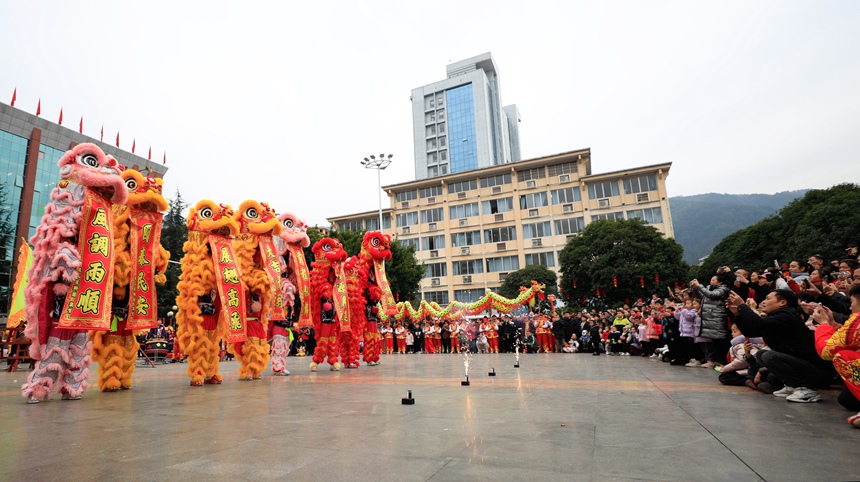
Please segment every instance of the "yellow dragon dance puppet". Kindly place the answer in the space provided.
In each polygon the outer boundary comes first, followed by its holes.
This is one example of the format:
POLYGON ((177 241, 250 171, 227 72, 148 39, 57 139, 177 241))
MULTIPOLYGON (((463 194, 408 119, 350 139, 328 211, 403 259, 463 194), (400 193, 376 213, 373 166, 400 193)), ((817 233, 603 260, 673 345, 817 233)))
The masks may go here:
POLYGON ((281 310, 281 261, 273 237, 281 234, 282 226, 272 209, 266 204, 251 200, 245 200, 234 214, 234 219, 239 226, 239 234, 234 238, 233 246, 239 265, 242 284, 245 290, 247 339, 242 342, 236 342, 230 348, 240 361, 239 372, 239 380, 259 380, 269 361, 269 347, 266 334, 270 316, 273 312, 281 310))
POLYGON ((187 218, 188 238, 183 247, 182 271, 178 285, 177 308, 177 340, 188 361, 187 373, 191 379, 190 386, 201 386, 205 384, 221 384, 222 378, 218 371, 221 339, 225 337, 228 342, 240 342, 246 340, 245 321, 245 293, 241 283, 238 261, 232 247, 232 240, 239 232, 239 226, 233 218, 234 212, 229 205, 203 199, 191 209, 187 218))
POLYGON ((30 281, 25 291, 27 324, 25 335, 31 340, 30 355, 36 362, 36 367, 22 388, 22 394, 31 404, 47 400, 58 382, 63 399, 79 399, 88 386, 91 345, 88 338, 88 330, 107 330, 110 325, 114 259, 112 205, 126 203, 128 193, 116 161, 94 144, 82 143, 66 152, 58 162, 60 181, 52 191, 41 222, 31 240, 34 260, 28 274, 30 281))
POLYGON ((159 178, 145 177, 137 170, 127 169, 121 174, 128 192, 128 200, 125 205, 113 204, 114 231, 113 235, 115 256, 111 331, 94 331, 90 333, 93 343, 93 360, 99 364, 98 377, 99 388, 106 393, 133 387, 132 377, 139 347, 133 332, 158 327, 156 284, 163 285, 166 280, 165 272, 170 255, 160 244, 163 212, 167 211, 169 202, 162 196, 163 180, 159 178))

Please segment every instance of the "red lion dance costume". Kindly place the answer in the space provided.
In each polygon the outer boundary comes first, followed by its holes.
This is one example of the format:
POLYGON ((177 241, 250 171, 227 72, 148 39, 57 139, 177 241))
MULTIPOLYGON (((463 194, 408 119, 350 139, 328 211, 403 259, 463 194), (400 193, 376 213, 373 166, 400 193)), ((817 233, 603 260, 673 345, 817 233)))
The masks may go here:
POLYGON ((27 324, 25 334, 31 342, 29 354, 38 363, 22 388, 22 395, 32 403, 48 400, 55 385, 59 382, 63 399, 79 399, 88 386, 91 344, 88 339, 88 330, 106 330, 110 327, 114 264, 112 204, 125 204, 128 193, 115 160, 94 144, 83 143, 66 152, 58 162, 61 180, 52 192, 42 220, 30 242, 34 245, 32 266, 28 273, 30 281, 25 292, 27 324))
MULTIPOLYGON (((269 360, 269 348, 266 335, 270 315, 275 309, 275 302, 281 298, 281 268, 280 259, 272 237, 281 235, 282 229, 281 224, 269 206, 252 200, 247 200, 240 205, 234 216, 241 230, 233 242, 234 251, 238 259, 242 283, 246 292, 247 312, 247 341, 235 343, 231 348, 240 361, 239 372, 239 380, 260 380, 269 360)), ((277 309, 282 309, 279 302, 277 309)))
POLYGON ((290 373, 286 368, 286 361, 290 348, 290 340, 288 330, 297 323, 299 327, 312 327, 312 317, 310 311, 310 277, 303 250, 310 245, 306 223, 292 213, 287 212, 276 216, 282 225, 282 232, 274 241, 282 258, 281 281, 285 313, 283 318, 271 319, 269 326, 269 334, 271 342, 271 354, 273 374, 277 376, 286 376, 290 373))
POLYGON ((240 281, 238 264, 232 246, 232 237, 238 234, 239 229, 230 206, 203 199, 191 208, 187 218, 188 238, 183 247, 182 271, 178 285, 177 341, 188 360, 187 372, 191 379, 190 386, 201 386, 205 384, 221 384, 222 378, 218 372, 221 338, 226 334, 228 342, 244 341, 245 337, 245 295, 240 281))
POLYGON ((343 264, 347 257, 346 251, 338 240, 331 238, 324 238, 313 245, 312 250, 315 257, 310 275, 311 281, 311 309, 316 340, 316 346, 310 366, 312 371, 316 371, 318 366, 326 357, 332 371, 339 371, 342 366, 338 362, 338 342, 340 333, 350 331, 349 318, 349 305, 343 264))
MULTIPOLYGON (((860 401, 860 313, 853 313, 845 323, 838 329, 828 324, 821 324, 815 331, 816 348, 823 359, 832 361, 836 370, 845 383, 845 387, 856 399, 860 401)), ((860 413, 848 417, 847 422, 855 427, 860 429, 860 413)))
MULTIPOLYGON (((396 314, 398 310, 385 273, 384 262, 391 260, 392 254, 390 249, 391 237, 376 231, 370 231, 365 234, 362 241, 360 253, 355 257, 351 258, 356 265, 353 271, 358 277, 358 297, 350 296, 350 304, 354 325, 357 320, 364 337, 364 347, 363 358, 367 365, 378 365, 381 348, 381 336, 378 329, 379 313, 378 303, 382 302, 382 309, 390 316, 396 314)), ((356 290, 350 289, 351 295, 356 290)))
POLYGON ((165 272, 170 255, 160 244, 162 220, 162 213, 168 209, 168 202, 162 195, 163 180, 144 176, 136 170, 128 169, 121 174, 129 193, 127 205, 113 205, 114 225, 115 265, 111 331, 91 331, 93 343, 93 358, 99 365, 98 385, 102 391, 109 392, 131 388, 139 344, 134 336, 134 331, 155 328, 157 324, 157 309, 156 284, 163 285, 166 281, 165 272))

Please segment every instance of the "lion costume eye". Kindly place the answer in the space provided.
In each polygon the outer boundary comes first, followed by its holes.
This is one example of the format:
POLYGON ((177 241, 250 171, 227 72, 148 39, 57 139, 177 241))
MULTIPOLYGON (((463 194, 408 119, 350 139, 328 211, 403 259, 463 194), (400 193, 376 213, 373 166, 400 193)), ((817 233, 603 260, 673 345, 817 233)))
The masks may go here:
POLYGON ((327 244, 323 245, 323 250, 326 251, 332 251, 332 247, 331 244, 325 243, 327 244))
POLYGON ((96 167, 98 166, 98 162, 97 158, 93 155, 91 154, 87 154, 82 157, 80 162, 85 165, 92 167, 96 167))
POLYGON ((258 211, 253 207, 249 207, 245 212, 245 217, 246 217, 250 219, 256 219, 258 216, 258 211))
POLYGON ((206 207, 202 209, 201 210, 199 214, 201 218, 207 219, 213 217, 213 212, 211 208, 207 207, 206 207))
POLYGON ((372 238, 371 243, 372 246, 377 247, 381 244, 379 238, 372 238))
POLYGON ((137 181, 134 179, 127 179, 126 182, 127 189, 131 191, 135 191, 138 187, 137 181))
POLYGON ((283 226, 287 228, 292 228, 293 226, 293 220, 288 218, 283 221, 283 226))

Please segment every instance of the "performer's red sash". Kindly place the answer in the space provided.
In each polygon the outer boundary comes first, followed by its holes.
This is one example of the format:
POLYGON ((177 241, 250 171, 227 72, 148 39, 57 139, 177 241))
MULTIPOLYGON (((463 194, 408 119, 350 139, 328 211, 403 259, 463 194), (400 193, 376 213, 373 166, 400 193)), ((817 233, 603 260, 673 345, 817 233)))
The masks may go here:
POLYGON ((272 309, 269 320, 286 320, 286 312, 283 305, 284 304, 281 281, 281 267, 278 254, 271 236, 259 236, 259 248, 263 259, 264 269, 272 285, 272 309))
POLYGON ((232 241, 228 238, 210 233, 208 237, 212 254, 212 260, 217 282, 217 287, 222 307, 221 316, 225 317, 227 328, 227 343, 244 343, 247 339, 245 308, 246 304, 245 293, 240 280, 240 271, 232 245, 232 241))
POLYGON ((81 261, 78 277, 71 286, 66 298, 64 309, 59 320, 59 328, 90 330, 109 330, 111 322, 111 302, 113 294, 113 265, 114 249, 112 231, 113 224, 111 203, 92 189, 87 189, 82 210, 81 225, 78 235, 79 239, 78 249, 81 261))
POLYGON ((387 278, 383 261, 374 259, 373 262, 376 273, 375 278, 377 285, 383 294, 380 301, 385 313, 390 316, 398 313, 398 309, 387 278))
POLYGON ((303 250, 300 245, 288 243, 287 248, 289 251, 291 259, 294 263, 293 269, 295 273, 298 295, 300 296, 301 306, 298 322, 299 327, 309 327, 313 325, 313 321, 311 311, 311 299, 309 273, 303 250))
POLYGON ((130 222, 129 242, 132 265, 132 276, 130 280, 129 315, 126 328, 130 330, 150 329, 157 326, 157 302, 155 282, 156 268, 156 262, 159 252, 162 221, 162 213, 131 209, 129 218, 130 222))
POLYGON ((350 319, 345 270, 343 262, 333 263, 332 267, 335 271, 336 277, 332 292, 335 309, 338 316, 340 332, 350 332, 350 319))

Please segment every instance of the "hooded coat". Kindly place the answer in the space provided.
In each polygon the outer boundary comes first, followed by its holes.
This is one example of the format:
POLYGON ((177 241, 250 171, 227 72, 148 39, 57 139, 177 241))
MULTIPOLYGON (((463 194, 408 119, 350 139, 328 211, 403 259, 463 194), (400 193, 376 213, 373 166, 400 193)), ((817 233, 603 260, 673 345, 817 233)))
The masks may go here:
POLYGON ((725 285, 710 285, 706 287, 702 285, 698 285, 697 290, 702 297, 701 320, 701 328, 699 336, 715 340, 730 339, 730 334, 727 321, 727 313, 725 302, 731 290, 725 285))

